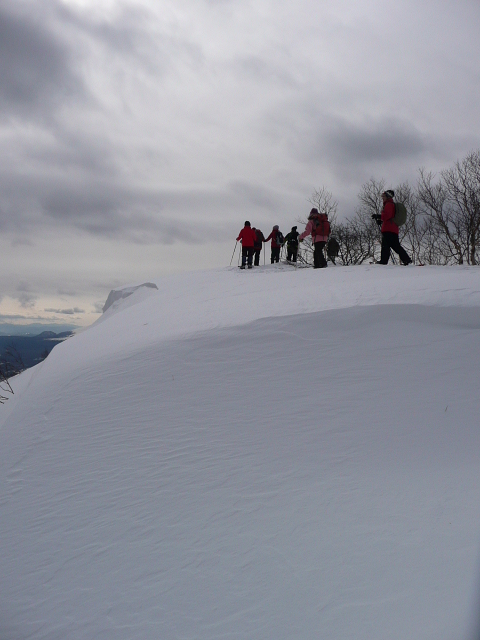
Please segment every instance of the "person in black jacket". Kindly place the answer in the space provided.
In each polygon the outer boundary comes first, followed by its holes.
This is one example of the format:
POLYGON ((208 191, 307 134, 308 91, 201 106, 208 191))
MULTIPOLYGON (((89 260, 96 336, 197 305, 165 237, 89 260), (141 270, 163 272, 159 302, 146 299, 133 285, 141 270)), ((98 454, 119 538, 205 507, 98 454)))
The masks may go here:
POLYGON ((287 245, 287 261, 297 262, 298 246, 299 242, 298 241, 298 236, 300 235, 297 231, 297 226, 293 226, 290 231, 285 237, 285 241, 287 245))
POLYGON ((260 254, 262 249, 262 245, 265 240, 263 233, 258 228, 252 228, 256 235, 256 240, 254 244, 254 266, 259 266, 260 262, 260 254))

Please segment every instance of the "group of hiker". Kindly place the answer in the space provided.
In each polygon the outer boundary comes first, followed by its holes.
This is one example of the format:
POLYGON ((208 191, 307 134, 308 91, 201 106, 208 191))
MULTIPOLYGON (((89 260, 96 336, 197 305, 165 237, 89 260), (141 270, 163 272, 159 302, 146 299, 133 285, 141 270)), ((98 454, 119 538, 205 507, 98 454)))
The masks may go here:
MULTIPOLYGON (((327 260, 325 256, 325 246, 328 258, 335 264, 335 259, 339 253, 340 245, 334 237, 330 237, 330 224, 326 213, 319 212, 317 208, 312 208, 308 217, 307 224, 302 234, 298 233, 297 226, 293 226, 288 234, 284 237, 278 225, 274 225, 270 234, 265 238, 261 230, 251 226, 250 222, 246 221, 237 238, 242 244, 242 256, 241 269, 250 268, 260 265, 260 255, 263 244, 271 240, 271 264, 279 262, 281 248, 286 244, 287 256, 287 261, 293 263, 297 262, 299 244, 309 235, 312 240, 314 268, 327 268, 327 260)), ((396 207, 393 190, 387 190, 382 194, 383 208, 380 214, 371 216, 381 227, 382 241, 381 256, 377 264, 388 264, 392 249, 398 254, 402 264, 407 265, 413 262, 399 242, 399 224, 403 223, 396 218, 396 207)))
MULTIPOLYGON (((315 207, 310 212, 305 230, 301 235, 297 230, 297 226, 293 226, 288 234, 284 237, 278 225, 274 225, 270 234, 265 238, 261 230, 251 226, 250 221, 246 221, 236 240, 242 242, 242 263, 240 268, 259 266, 260 254, 263 244, 271 240, 271 264, 279 262, 281 248, 286 245, 287 255, 287 261, 295 263, 297 260, 299 244, 310 234, 314 248, 314 268, 327 267, 327 262, 324 255, 324 248, 329 240, 330 230, 330 225, 327 214, 319 212, 315 207)), ((335 246, 336 240, 332 238, 329 243, 332 249, 332 260, 338 253, 339 245, 335 246)))

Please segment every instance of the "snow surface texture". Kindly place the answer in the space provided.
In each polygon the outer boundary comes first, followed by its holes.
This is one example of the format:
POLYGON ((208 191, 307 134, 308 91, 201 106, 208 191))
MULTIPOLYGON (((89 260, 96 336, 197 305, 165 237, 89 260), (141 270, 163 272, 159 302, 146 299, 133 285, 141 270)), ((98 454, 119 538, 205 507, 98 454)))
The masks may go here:
MULTIPOLYGON (((158 289, 156 284, 147 282, 140 285, 136 285, 127 287, 123 287, 117 290, 111 290, 108 296, 103 308, 103 313, 114 305, 117 309, 119 305, 119 301, 123 301, 137 291, 142 288, 151 289, 158 289)), ((138 296, 136 296, 134 300, 138 302, 138 296)))
POLYGON ((480 352, 480 268, 439 268, 363 267, 297 271, 267 266, 247 272, 227 269, 158 279, 158 290, 143 287, 112 305, 94 326, 56 347, 45 361, 13 381, 16 394, 0 411, 0 640, 38 639, 61 640, 286 639, 378 640, 411 638, 449 640, 473 637, 480 531, 480 401, 478 367, 480 352))

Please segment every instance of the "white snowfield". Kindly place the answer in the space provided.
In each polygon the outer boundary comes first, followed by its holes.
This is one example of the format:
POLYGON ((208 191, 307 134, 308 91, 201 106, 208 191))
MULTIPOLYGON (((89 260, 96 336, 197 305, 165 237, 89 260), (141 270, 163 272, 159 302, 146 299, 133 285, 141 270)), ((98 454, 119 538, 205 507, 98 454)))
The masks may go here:
POLYGON ((0 410, 0 640, 46 639, 51 640, 318 640, 463 640, 477 637, 480 531, 480 268, 370 266, 316 270, 270 265, 243 272, 235 268, 170 276, 114 292, 103 316, 91 327, 56 347, 45 361, 12 381, 15 394, 0 410))

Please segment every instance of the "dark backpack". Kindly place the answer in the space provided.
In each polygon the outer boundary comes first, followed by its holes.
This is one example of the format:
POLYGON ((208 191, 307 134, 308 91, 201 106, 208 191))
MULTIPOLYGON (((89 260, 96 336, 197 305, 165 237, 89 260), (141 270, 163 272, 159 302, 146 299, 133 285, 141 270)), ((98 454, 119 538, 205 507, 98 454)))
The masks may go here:
POLYGON ((276 239, 275 237, 276 242, 278 245, 282 245, 284 242, 284 237, 281 231, 279 230, 277 230, 276 235, 276 239))
POLYGON ((397 202, 395 205, 395 215, 392 221, 399 227, 405 224, 407 217, 407 211, 405 206, 403 203, 397 202))
POLYGON ((298 236, 301 235, 297 232, 289 232, 291 233, 287 234, 286 239, 288 245, 298 245, 298 236))

